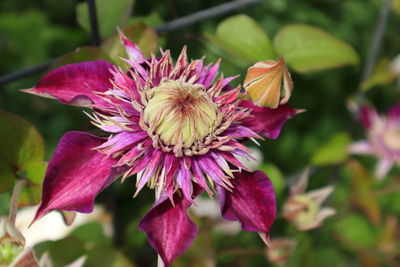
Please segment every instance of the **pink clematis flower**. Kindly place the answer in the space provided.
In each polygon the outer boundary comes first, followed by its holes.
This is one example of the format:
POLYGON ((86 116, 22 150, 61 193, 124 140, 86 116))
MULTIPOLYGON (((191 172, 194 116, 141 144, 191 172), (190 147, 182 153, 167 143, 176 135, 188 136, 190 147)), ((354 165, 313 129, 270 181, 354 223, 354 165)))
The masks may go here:
POLYGON ((368 139, 360 141, 350 145, 349 152, 355 154, 366 154, 378 156, 379 161, 375 170, 375 175, 379 180, 383 179, 395 163, 400 164, 400 104, 397 104, 389 110, 388 115, 379 115, 373 107, 365 106, 360 109, 360 116, 361 122, 367 131, 368 139))
POLYGON ((61 139, 49 164, 43 186, 42 202, 36 214, 35 221, 52 210, 77 211, 87 213, 92 211, 96 195, 120 176, 124 179, 136 174, 136 196, 145 185, 155 190, 155 204, 140 222, 139 229, 146 232, 150 244, 158 253, 166 267, 191 244, 198 231, 194 222, 189 218, 187 211, 196 197, 204 191, 210 195, 217 194, 223 218, 240 222, 244 230, 257 232, 268 241, 269 230, 275 218, 276 209, 273 187, 267 175, 259 171, 249 172, 235 156, 244 156, 250 158, 248 148, 242 143, 250 139, 266 137, 272 139, 277 138, 285 121, 299 112, 286 105, 279 106, 275 109, 257 107, 250 101, 243 100, 239 86, 234 88, 228 84, 237 77, 218 77, 219 62, 205 66, 202 59, 188 61, 185 47, 174 65, 169 51, 161 51, 161 57, 146 58, 136 45, 121 34, 121 38, 129 58, 125 60, 130 66, 127 72, 109 62, 98 60, 67 65, 54 70, 43 77, 36 87, 24 91, 57 99, 62 103, 90 107, 93 111, 89 116, 93 124, 108 134, 108 138, 97 137, 83 132, 68 132, 61 139))

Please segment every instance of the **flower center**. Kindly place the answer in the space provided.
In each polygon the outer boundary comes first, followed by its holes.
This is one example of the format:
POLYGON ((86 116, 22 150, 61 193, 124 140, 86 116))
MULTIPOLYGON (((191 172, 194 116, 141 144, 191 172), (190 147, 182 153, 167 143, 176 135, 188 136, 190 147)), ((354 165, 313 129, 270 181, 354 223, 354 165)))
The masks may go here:
POLYGON ((398 151, 400 150, 400 126, 396 126, 398 127, 393 127, 387 130, 384 134, 383 139, 385 144, 391 149, 398 151))
POLYGON ((167 81, 154 88, 150 92, 150 99, 144 111, 144 120, 149 127, 148 132, 155 142, 159 138, 165 151, 172 150, 178 156, 182 156, 182 154, 192 154, 193 150, 200 150, 206 137, 211 136, 214 131, 221 121, 217 105, 211 99, 205 91, 205 88, 201 85, 188 83, 180 81, 167 81))

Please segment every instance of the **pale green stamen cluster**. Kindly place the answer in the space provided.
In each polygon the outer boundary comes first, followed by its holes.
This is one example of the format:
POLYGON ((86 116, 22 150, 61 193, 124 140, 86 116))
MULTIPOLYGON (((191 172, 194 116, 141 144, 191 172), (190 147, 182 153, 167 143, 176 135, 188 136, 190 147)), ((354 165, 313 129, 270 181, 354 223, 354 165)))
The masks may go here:
POLYGON ((221 123, 222 117, 219 113, 217 105, 212 101, 202 85, 183 82, 178 80, 169 80, 152 89, 149 91, 150 97, 147 105, 144 111, 144 120, 149 127, 147 131, 149 135, 156 138, 160 138, 165 146, 173 147, 173 152, 179 156, 196 151, 201 155, 201 144, 209 142, 206 137, 211 138, 212 134, 221 123))

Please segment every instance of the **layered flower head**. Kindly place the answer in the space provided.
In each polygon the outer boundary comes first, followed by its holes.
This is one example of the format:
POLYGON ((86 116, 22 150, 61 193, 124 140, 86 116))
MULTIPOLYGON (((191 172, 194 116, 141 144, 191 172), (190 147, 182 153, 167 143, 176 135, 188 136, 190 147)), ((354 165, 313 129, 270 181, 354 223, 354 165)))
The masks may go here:
POLYGON ((357 142, 348 147, 350 152, 356 154, 365 154, 374 155, 380 159, 376 168, 375 175, 378 179, 383 179, 394 164, 400 164, 400 105, 396 105, 390 109, 387 115, 379 115, 374 108, 365 106, 360 109, 360 119, 367 132, 368 139, 357 142))
POLYGON ((53 210, 92 212, 95 196, 118 177, 122 175, 122 181, 136 173, 136 196, 145 185, 155 189, 156 202, 147 215, 141 220, 139 228, 147 233, 150 244, 157 250, 166 266, 187 248, 197 233, 197 228, 187 215, 187 210, 196 196, 205 191, 210 195, 216 193, 220 202, 222 214, 227 220, 239 220, 245 230, 259 232, 264 239, 268 237, 270 227, 275 217, 275 201, 272 184, 263 172, 248 172, 235 156, 244 156, 251 159, 248 148, 242 144, 248 139, 277 138, 285 121, 298 112, 284 104, 274 109, 257 107, 250 101, 242 100, 241 86, 233 87, 229 85, 236 77, 218 77, 219 62, 205 66, 203 59, 188 61, 185 47, 174 65, 168 51, 161 51, 161 56, 147 59, 134 43, 121 34, 121 39, 127 51, 129 68, 127 72, 105 61, 94 61, 66 65, 47 74, 36 87, 26 91, 36 94, 55 98, 64 103, 92 107, 93 111, 89 116, 93 124, 108 134, 107 139, 80 132, 68 132, 61 140, 49 165, 44 182, 42 202, 37 212, 36 219, 53 210))

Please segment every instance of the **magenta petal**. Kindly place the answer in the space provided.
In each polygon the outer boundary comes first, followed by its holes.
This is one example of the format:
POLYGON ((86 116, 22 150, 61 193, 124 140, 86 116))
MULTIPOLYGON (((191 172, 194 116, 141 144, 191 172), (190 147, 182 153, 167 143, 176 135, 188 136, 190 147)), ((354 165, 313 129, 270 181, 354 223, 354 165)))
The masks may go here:
POLYGON ((400 104, 397 104, 390 108, 390 110, 388 112, 388 117, 391 118, 396 119, 400 119, 400 104))
POLYGON ((113 170, 112 167, 115 164, 116 160, 108 158, 104 158, 105 155, 92 149, 102 144, 106 140, 83 132, 67 132, 61 139, 49 163, 46 173, 43 185, 42 201, 34 219, 36 220, 52 210, 59 210, 74 211, 88 213, 92 211, 96 195, 112 182, 119 174, 118 168, 113 170))
POLYGON ((103 92, 113 87, 110 81, 112 77, 110 70, 114 65, 104 60, 97 60, 95 61, 90 61, 65 65, 54 70, 46 74, 39 82, 36 87, 22 91, 42 96, 54 98, 65 104, 69 104, 81 106, 85 106, 102 101, 100 97, 95 94, 95 92, 103 92))
POLYGON ((255 132, 267 138, 275 139, 279 136, 281 129, 286 121, 301 111, 292 108, 287 105, 279 105, 277 109, 272 109, 264 107, 259 107, 255 105, 250 101, 241 101, 240 106, 248 108, 252 110, 251 115, 243 120, 243 125, 251 129, 255 132))
MULTIPOLYGON (((187 210, 192 203, 176 193, 174 195, 174 206, 168 197, 166 192, 164 192, 160 199, 142 219, 139 224, 139 230, 146 232, 150 245, 155 249, 162 259, 165 266, 169 266, 172 261, 178 257, 190 246, 198 232, 197 225, 188 217, 187 210)), ((193 198, 202 192, 197 186, 193 195, 193 198)))
POLYGON ((365 128, 369 128, 372 125, 374 117, 377 117, 377 113, 375 109, 372 107, 368 106, 365 106, 361 107, 359 112, 360 120, 362 124, 365 128))
POLYGON ((231 192, 219 186, 216 187, 216 190, 220 204, 222 214, 225 219, 238 221, 242 224, 242 228, 247 231, 269 233, 269 230, 276 216, 276 204, 273 186, 267 175, 260 171, 251 172, 243 171, 240 173, 235 173, 235 179, 232 180, 234 187, 231 192))
POLYGON ((133 60, 140 64, 147 61, 147 60, 143 53, 135 43, 130 40, 124 35, 122 31, 119 31, 119 35, 122 43, 124 46, 128 56, 130 60, 133 60))

